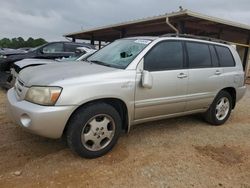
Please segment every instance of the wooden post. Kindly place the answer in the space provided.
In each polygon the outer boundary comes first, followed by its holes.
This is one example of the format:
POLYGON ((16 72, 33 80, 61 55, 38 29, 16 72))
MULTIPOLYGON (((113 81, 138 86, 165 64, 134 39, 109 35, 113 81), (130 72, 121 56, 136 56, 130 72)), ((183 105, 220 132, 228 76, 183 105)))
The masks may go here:
POLYGON ((99 49, 101 49, 101 41, 99 39, 99 49))
POLYGON ((177 27, 180 34, 186 34, 187 30, 186 32, 185 21, 180 21, 177 23, 177 27))
POLYGON ((95 45, 94 35, 92 33, 91 38, 91 44, 94 45, 95 45))
POLYGON ((218 39, 221 39, 221 36, 223 32, 223 30, 224 29, 220 28, 217 36, 218 39))
POLYGON ((120 38, 124 38, 125 37, 127 32, 126 29, 123 28, 120 32, 120 38))
MULTIPOLYGON (((246 47, 244 51, 243 63, 242 61, 243 65, 243 67, 245 71, 245 76, 247 77, 248 76, 249 66, 249 58, 250 52, 249 47, 246 47)), ((250 35, 249 33, 247 40, 247 45, 250 45, 250 35)))

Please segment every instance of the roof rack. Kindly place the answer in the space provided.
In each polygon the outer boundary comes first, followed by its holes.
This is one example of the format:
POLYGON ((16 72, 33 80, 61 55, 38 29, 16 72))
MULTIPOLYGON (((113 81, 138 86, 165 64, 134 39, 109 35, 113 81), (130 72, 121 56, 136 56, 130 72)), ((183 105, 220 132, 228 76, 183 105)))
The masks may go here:
POLYGON ((180 37, 187 38, 196 39, 208 41, 220 43, 226 44, 230 44, 229 42, 219 39, 207 37, 205 36, 199 36, 187 34, 183 34, 169 33, 170 34, 166 34, 159 36, 162 37, 180 37))

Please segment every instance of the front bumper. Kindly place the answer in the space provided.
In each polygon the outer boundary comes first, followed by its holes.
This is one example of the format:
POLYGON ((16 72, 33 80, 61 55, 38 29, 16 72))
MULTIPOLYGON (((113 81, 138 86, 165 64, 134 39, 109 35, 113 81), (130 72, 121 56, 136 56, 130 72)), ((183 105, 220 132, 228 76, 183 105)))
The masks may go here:
POLYGON ((8 113, 11 119, 16 123, 30 132, 38 135, 50 138, 56 139, 62 137, 63 131, 70 116, 73 112, 77 106, 43 106, 35 104, 22 100, 23 101, 18 101, 16 94, 13 88, 8 91, 7 96, 8 100, 7 105, 8 113))

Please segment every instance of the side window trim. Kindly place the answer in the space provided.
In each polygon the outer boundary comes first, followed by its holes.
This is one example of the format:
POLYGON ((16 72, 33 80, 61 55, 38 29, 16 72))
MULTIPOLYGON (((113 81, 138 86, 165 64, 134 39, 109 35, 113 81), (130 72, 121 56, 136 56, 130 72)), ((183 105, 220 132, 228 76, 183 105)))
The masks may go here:
POLYGON ((182 41, 184 49, 183 48, 184 52, 185 56, 184 54, 185 58, 186 69, 189 69, 190 65, 189 67, 189 57, 187 49, 186 41, 182 41))
POLYGON ((213 61, 212 54, 210 47, 210 45, 208 45, 209 52, 211 61, 211 67, 215 67, 215 65, 213 61))
POLYGON ((209 47, 210 55, 212 63, 212 67, 221 67, 218 55, 214 45, 213 44, 209 44, 209 47), (211 48, 214 50, 215 55, 218 62, 218 66, 216 66, 214 61, 213 60, 211 48))
MULTIPOLYGON (((145 61, 145 57, 156 47, 160 44, 164 42, 179 42, 181 43, 183 56, 182 61, 182 67, 180 68, 170 69, 156 70, 158 71, 147 70, 150 72, 160 72, 164 71, 179 70, 186 69, 185 66, 185 56, 184 49, 184 45, 182 40, 176 40, 172 39, 170 40, 164 40, 160 41, 153 46, 152 48, 148 50, 146 54, 145 54, 143 58, 144 58, 144 63, 145 61)), ((145 66, 143 63, 143 70, 145 70, 145 66)))
POLYGON ((217 51, 215 47, 215 45, 213 45, 213 47, 217 57, 219 65, 220 68, 221 66, 221 64, 219 56, 217 51))

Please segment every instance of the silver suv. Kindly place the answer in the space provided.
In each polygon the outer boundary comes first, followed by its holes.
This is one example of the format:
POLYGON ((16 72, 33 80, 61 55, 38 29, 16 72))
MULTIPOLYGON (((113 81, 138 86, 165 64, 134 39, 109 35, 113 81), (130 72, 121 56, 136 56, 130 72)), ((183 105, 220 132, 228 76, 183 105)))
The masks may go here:
POLYGON ((206 121, 213 125, 220 125, 226 122, 230 115, 231 110, 235 108, 236 102, 242 98, 246 90, 244 83, 244 74, 241 61, 234 47, 227 44, 200 39, 180 36, 163 36, 161 37, 137 37, 117 40, 90 56, 86 61, 72 64, 68 63, 56 63, 37 67, 25 68, 19 75, 14 87, 8 91, 8 108, 12 119, 22 127, 33 133, 50 138, 61 138, 64 134, 70 148, 82 157, 93 158, 101 156, 111 150, 116 143, 122 131, 129 131, 131 126, 145 122, 197 113, 203 113, 206 121))

